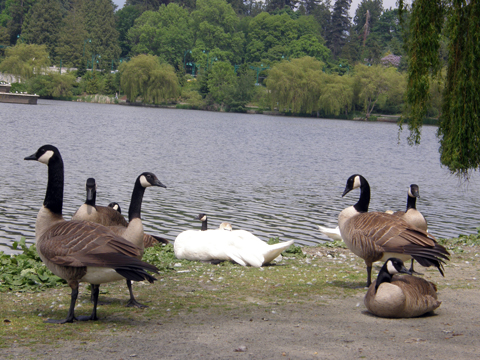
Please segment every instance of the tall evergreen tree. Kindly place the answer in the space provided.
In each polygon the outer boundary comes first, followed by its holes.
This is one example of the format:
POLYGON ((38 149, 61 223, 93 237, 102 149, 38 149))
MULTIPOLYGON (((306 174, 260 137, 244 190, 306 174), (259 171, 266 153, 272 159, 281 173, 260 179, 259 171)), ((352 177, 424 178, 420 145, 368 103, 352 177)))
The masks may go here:
POLYGON ((166 0, 126 0, 125 5, 126 6, 134 6, 138 8, 141 14, 142 13, 146 11, 157 11, 161 5, 167 5, 171 2, 173 2, 174 1, 166 0))
POLYGON ((280 10, 287 6, 288 7, 292 10, 294 10, 295 9, 298 2, 298 0, 266 0, 265 5, 265 10, 269 13, 274 13, 278 10, 280 10))
POLYGON ((331 17, 331 0, 301 0, 301 3, 304 7, 306 11, 306 15, 313 15, 320 26, 322 31, 322 35, 324 38, 327 33, 329 28, 331 17))
POLYGON ((121 57, 126 57, 130 53, 131 47, 127 37, 128 32, 133 26, 136 19, 140 16, 140 12, 138 8, 134 6, 124 6, 122 9, 118 10, 115 14, 117 20, 116 23, 116 28, 119 34, 119 44, 121 48, 121 57))
POLYGON ((350 29, 350 22, 349 11, 352 0, 336 0, 335 3, 332 14, 330 28, 327 38, 327 46, 332 50, 332 55, 336 58, 340 53, 343 46, 345 45, 347 36, 350 29))
POLYGON ((91 39, 89 39, 85 26, 85 17, 81 5, 83 0, 76 0, 72 5, 70 10, 64 20, 60 32, 58 44, 56 51, 58 56, 64 64, 77 67, 81 67, 82 59, 86 67, 86 59, 88 59, 91 53, 90 50, 91 39))
POLYGON ((5 1, 4 7, 0 15, 0 25, 6 27, 8 31, 10 38, 10 43, 15 44, 20 38, 21 29, 26 16, 30 9, 37 0, 22 0, 20 1, 5 1))
POLYGON ((121 51, 118 41, 118 33, 116 27, 114 11, 115 7, 111 0, 83 0, 83 4, 82 8, 85 18, 85 26, 88 38, 91 40, 91 50, 92 50, 90 62, 95 66, 102 68, 107 68, 111 65, 112 61, 118 61, 121 51))
POLYGON ((56 50, 59 34, 59 28, 62 21, 62 10, 58 1, 59 0, 38 0, 31 8, 26 17, 22 27, 22 38, 25 42, 30 44, 45 45, 49 53, 52 60, 56 61, 56 50))

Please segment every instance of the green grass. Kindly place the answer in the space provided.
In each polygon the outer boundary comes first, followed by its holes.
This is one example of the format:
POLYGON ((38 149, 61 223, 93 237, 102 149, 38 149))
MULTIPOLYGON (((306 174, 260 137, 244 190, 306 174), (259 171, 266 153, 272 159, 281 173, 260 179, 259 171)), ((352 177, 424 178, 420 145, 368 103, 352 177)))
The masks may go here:
MULTIPOLYGON (((125 308, 129 296, 126 284, 121 281, 100 286, 100 304, 98 308, 99 321, 57 325, 42 322, 47 318, 61 319, 66 317, 70 299, 70 288, 48 272, 38 258, 33 247, 27 248, 23 241, 16 245, 24 250, 23 254, 12 256, 1 254, 2 273, 16 271, 12 282, 8 283, 4 276, 0 282, 0 312, 2 325, 0 329, 0 347, 8 347, 16 340, 18 346, 32 346, 36 344, 49 344, 55 346, 58 340, 92 341, 113 332, 133 330, 138 324, 152 321, 164 323, 175 320, 176 315, 208 309, 222 310, 245 309, 260 307, 266 310, 283 305, 300 304, 319 306, 335 299, 360 295, 365 292, 366 272, 364 262, 345 248, 343 242, 329 243, 314 247, 293 246, 283 253, 283 260, 277 264, 260 268, 243 267, 229 262, 224 262, 217 265, 175 259, 172 245, 152 247, 146 250, 144 260, 157 266, 160 270, 155 284, 135 283, 134 290, 137 300, 150 306, 146 309, 125 308), (23 275, 27 279, 19 281, 23 275), (47 280, 41 281, 42 276, 47 280)), ((476 262, 480 234, 439 240, 453 252, 452 261, 456 264, 446 264, 446 279, 442 279, 435 268, 422 269, 426 276, 438 283, 440 289, 447 287, 449 280, 455 288, 470 288, 476 285, 466 278, 451 278, 459 267, 473 274, 479 270, 470 266, 476 262)), ((75 314, 87 315, 91 313, 90 290, 82 284, 75 314)), ((373 271, 378 273, 378 265, 373 271)))

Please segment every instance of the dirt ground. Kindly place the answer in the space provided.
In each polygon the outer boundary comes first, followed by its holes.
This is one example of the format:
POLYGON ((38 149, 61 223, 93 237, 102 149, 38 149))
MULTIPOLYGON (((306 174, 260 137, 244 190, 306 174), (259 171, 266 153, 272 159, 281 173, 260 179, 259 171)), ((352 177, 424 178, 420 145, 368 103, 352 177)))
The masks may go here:
POLYGON ((58 343, 56 347, 38 345, 28 348, 15 346, 0 350, 0 358, 55 359, 264 359, 350 359, 358 358, 375 359, 477 359, 480 351, 480 288, 477 283, 480 267, 473 254, 469 261, 457 257, 449 264, 447 278, 443 279, 435 272, 431 280, 445 283, 438 296, 442 304, 435 314, 411 319, 388 319, 375 317, 366 312, 363 300, 365 289, 359 289, 356 295, 343 298, 327 298, 320 303, 316 301, 276 305, 268 304, 219 312, 214 308, 200 309, 187 313, 180 313, 167 318, 136 321, 134 330, 114 332, 106 331, 98 336, 98 340, 90 342, 68 341, 58 343), (455 285, 462 282, 461 288, 455 285))

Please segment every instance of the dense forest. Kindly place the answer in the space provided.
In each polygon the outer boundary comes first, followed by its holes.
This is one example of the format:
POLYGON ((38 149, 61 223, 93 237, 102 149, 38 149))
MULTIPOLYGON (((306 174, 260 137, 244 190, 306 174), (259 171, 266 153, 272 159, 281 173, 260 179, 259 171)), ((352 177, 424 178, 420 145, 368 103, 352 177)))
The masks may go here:
MULTIPOLYGON (((114 94, 120 90, 132 101, 140 100, 146 103, 159 103, 182 99, 192 106, 202 108, 221 108, 231 111, 245 111, 245 105, 253 99, 259 99, 261 108, 275 108, 284 112, 351 117, 354 110, 363 111, 368 117, 372 111, 398 114, 403 104, 402 96, 405 88, 405 53, 397 9, 383 9, 381 0, 363 0, 352 20, 349 15, 351 0, 302 0, 298 1, 178 0, 173 2, 157 0, 128 0, 122 9, 117 9, 111 0, 0 0, 0 71, 17 74, 30 90, 45 96, 56 97, 98 93, 114 94), (40 76, 42 67, 48 65, 76 68, 76 73, 69 76, 40 76), (19 68, 19 59, 25 59, 25 68, 19 68), (78 76, 83 77, 80 85, 73 80, 78 76), (365 84, 373 84, 376 89, 369 89, 365 84)), ((437 114, 433 107, 430 115, 437 114)))

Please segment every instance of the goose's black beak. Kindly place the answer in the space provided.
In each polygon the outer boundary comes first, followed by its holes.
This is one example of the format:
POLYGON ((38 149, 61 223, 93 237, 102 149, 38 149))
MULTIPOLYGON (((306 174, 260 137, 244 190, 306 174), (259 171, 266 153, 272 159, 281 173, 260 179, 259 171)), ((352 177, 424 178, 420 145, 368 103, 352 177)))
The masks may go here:
POLYGON ((37 154, 32 154, 32 155, 25 157, 24 160, 37 160, 36 155, 37 154))

